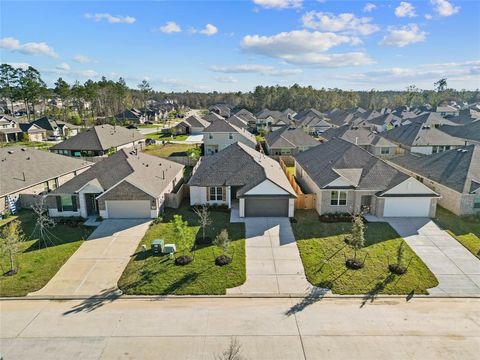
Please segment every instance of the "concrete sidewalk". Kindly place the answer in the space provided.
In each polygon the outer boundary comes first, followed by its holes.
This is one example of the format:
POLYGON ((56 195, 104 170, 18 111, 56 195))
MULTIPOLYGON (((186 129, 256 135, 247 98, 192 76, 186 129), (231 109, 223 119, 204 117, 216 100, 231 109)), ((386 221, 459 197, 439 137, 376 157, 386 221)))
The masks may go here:
POLYGON ((428 290, 431 295, 448 295, 452 296, 459 295, 480 295, 480 260, 477 258, 455 239, 445 231, 441 230, 431 219, 425 218, 384 218, 404 239, 407 243, 425 263, 438 279, 439 283, 437 287, 428 290))
POLYGON ((86 295, 90 296, 117 292, 117 282, 148 228, 151 219, 120 219, 116 220, 104 220, 101 224, 60 269, 45 287, 36 292, 28 294, 30 296, 86 295))
POLYGON ((227 294, 310 294, 314 288, 306 279, 303 266, 295 239, 288 218, 251 218, 239 219, 232 208, 232 220, 245 222, 246 232, 246 268, 247 280, 243 285, 227 290, 227 294))

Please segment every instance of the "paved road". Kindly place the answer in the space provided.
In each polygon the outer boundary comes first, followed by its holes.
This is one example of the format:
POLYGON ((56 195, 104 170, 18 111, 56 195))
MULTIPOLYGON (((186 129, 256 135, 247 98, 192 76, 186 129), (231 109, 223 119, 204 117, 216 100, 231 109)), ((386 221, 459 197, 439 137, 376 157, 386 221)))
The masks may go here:
POLYGON ((461 244, 445 231, 441 230, 431 219, 425 218, 385 218, 390 224, 405 240, 436 276, 439 282, 438 286, 429 290, 429 294, 440 295, 464 295, 475 294, 480 295, 480 260, 471 253, 461 244))
POLYGON ((148 227, 150 220, 127 219, 119 219, 117 220, 104 220, 101 224, 70 258, 44 288, 28 295, 85 295, 89 296, 117 290, 117 282, 148 227))
POLYGON ((412 299, 408 303, 403 299, 379 299, 363 304, 361 300, 323 298, 317 301, 279 298, 275 299, 199 299, 188 298, 161 300, 136 300, 120 299, 111 302, 92 299, 88 301, 0 301, 0 349, 5 360, 42 359, 54 360, 71 359, 170 359, 211 359, 227 347, 232 337, 236 337, 245 360, 328 359, 436 359, 477 359, 480 346, 480 299, 412 299))
POLYGON ((247 219, 236 219, 245 223, 246 237, 246 268, 247 280, 242 286, 226 290, 228 294, 307 294, 311 292, 313 287, 306 279, 303 266, 292 230, 289 218, 245 218, 247 219))

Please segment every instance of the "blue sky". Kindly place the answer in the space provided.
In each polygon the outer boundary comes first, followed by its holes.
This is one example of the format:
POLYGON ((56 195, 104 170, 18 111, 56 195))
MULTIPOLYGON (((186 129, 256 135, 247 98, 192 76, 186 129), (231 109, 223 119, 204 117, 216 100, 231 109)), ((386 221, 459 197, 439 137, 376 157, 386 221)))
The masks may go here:
POLYGON ((40 70, 49 86, 60 76, 70 81, 92 79, 98 80, 103 75, 116 80, 121 75, 131 87, 146 78, 155 89, 166 91, 250 91, 257 85, 311 85, 315 87, 337 87, 345 89, 403 89, 411 83, 429 90, 440 77, 448 77, 449 87, 475 89, 480 87, 480 1, 438 0, 410 1, 359 1, 252 0, 230 1, 9 1, 1 0, 0 48, 2 61, 20 66, 31 65, 40 70))

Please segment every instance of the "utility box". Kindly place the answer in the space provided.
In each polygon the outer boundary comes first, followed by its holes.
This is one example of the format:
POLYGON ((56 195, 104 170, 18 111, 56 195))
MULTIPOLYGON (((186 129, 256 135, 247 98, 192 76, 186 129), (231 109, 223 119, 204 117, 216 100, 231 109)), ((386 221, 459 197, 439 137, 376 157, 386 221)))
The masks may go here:
POLYGON ((176 252, 176 248, 175 244, 166 244, 164 247, 164 253, 171 254, 175 253, 176 252))
POLYGON ((164 252, 164 240, 162 239, 156 239, 152 242, 151 247, 151 249, 154 254, 160 254, 164 252))

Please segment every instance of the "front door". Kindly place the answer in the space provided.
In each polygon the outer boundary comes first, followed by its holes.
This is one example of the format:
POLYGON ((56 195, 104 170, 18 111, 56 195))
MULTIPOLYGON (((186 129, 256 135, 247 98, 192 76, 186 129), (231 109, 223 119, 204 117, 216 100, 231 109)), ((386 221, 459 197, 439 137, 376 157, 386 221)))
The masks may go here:
POLYGON ((85 198, 87 211, 87 216, 98 215, 98 211, 97 200, 95 199, 97 195, 98 194, 87 193, 89 194, 85 194, 85 198))
POLYGON ((371 209, 372 196, 370 195, 363 195, 365 196, 361 196, 361 212, 364 213, 370 213, 371 209))

